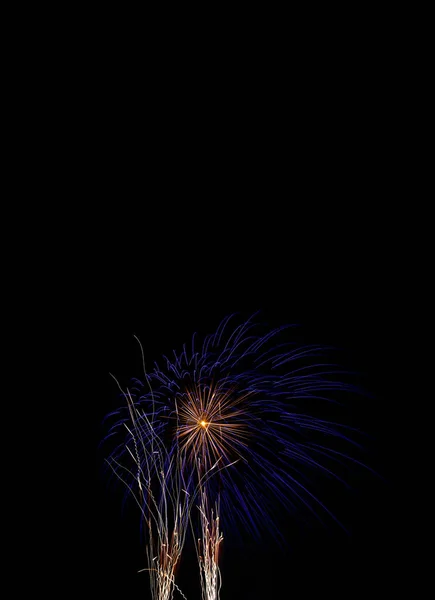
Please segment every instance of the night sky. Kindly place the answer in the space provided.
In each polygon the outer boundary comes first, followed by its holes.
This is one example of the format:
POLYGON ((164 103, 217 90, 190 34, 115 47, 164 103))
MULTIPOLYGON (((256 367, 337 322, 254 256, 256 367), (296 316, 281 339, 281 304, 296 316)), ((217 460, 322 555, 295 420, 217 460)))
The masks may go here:
MULTIPOLYGON (((17 195, 19 233, 25 238, 24 220, 35 233, 24 256, 30 267, 29 277, 15 260, 21 252, 19 235, 4 256, 21 284, 17 323, 28 313, 39 332, 17 335, 23 357, 20 368, 41 355, 43 363, 20 409, 45 447, 29 452, 36 474, 32 489, 17 460, 16 471, 25 481, 23 527, 36 522, 42 530, 36 535, 16 536, 22 548, 15 558, 25 584, 28 563, 41 559, 40 573, 55 583, 55 597, 144 600, 149 597, 146 557, 137 513, 131 504, 122 509, 123 489, 107 488, 99 444, 104 435, 103 417, 121 403, 112 373, 124 387, 143 372, 136 334, 143 346, 147 365, 189 342, 195 331, 199 338, 214 332, 222 319, 234 312, 244 319, 259 311, 257 319, 271 327, 296 323, 300 342, 336 346, 336 356, 366 395, 348 395, 345 419, 367 434, 361 459, 379 476, 357 467, 346 474, 350 490, 313 475, 313 491, 347 528, 347 534, 329 519, 323 525, 306 513, 276 511, 275 519, 287 543, 280 546, 266 530, 258 542, 246 536, 243 545, 224 529, 221 565, 223 581, 221 600, 272 600, 314 598, 392 597, 391 583, 402 586, 398 555, 410 551, 404 540, 404 521, 409 520, 413 461, 407 456, 409 427, 398 428, 396 416, 421 415, 414 394, 403 401, 402 377, 416 348, 403 341, 413 328, 421 299, 413 287, 408 270, 427 282, 429 271, 419 272, 424 252, 418 244, 424 212, 414 209, 419 222, 408 224, 420 179, 403 164, 408 152, 415 153, 415 142, 407 144, 405 116, 415 114, 402 99, 414 89, 403 77, 404 64, 413 66, 406 29, 394 22, 393 10, 382 21, 377 10, 368 16, 333 13, 334 28, 312 8, 306 21, 282 20, 289 33, 273 36, 270 53, 261 29, 246 27, 255 39, 223 59, 226 38, 216 38, 212 59, 192 36, 192 58, 172 46, 163 65, 155 57, 166 49, 167 32, 156 43, 128 33, 127 44, 99 18, 95 28, 109 36, 107 42, 95 42, 95 54, 83 48, 83 67, 74 63, 83 39, 80 33, 69 43, 73 69, 60 54, 59 68, 44 59, 35 68, 37 85, 24 95, 42 103, 43 111, 29 114, 40 129, 31 143, 17 134, 17 144, 30 154, 33 171, 21 166, 19 177, 31 187, 24 197, 34 199, 35 222, 17 195), (30 405, 42 414, 49 433, 42 435, 26 413, 30 405), (48 521, 53 522, 59 540, 44 544, 48 521), (40 73, 46 62, 52 92, 47 93, 40 73), (407 52, 397 55, 398 42, 388 39, 387 32, 395 32, 407 52), (56 403, 45 412, 45 396, 54 391, 56 403), (43 356, 42 345, 48 346, 54 358, 43 356), (31 501, 36 495, 47 516, 31 501), (313 28, 313 12, 318 16, 318 30, 313 28), (392 485, 399 470, 401 487, 392 485)), ((188 542, 181 560, 178 583, 189 600, 200 600, 197 558, 188 542)), ((22 441, 18 409, 16 423, 5 423, 15 437, 11 455, 22 441)), ((6 312, 3 325, 17 325, 6 312)), ((57 55, 57 44, 48 44, 50 54, 57 55)))

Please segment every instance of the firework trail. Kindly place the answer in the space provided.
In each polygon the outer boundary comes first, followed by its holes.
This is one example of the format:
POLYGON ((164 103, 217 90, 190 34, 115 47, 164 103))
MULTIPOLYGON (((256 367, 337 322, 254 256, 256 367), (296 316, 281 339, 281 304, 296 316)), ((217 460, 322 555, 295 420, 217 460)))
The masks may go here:
MULTIPOLYGON (((160 553, 169 540, 168 523, 163 517, 170 503, 174 508, 173 523, 177 523, 179 539, 175 548, 170 544, 170 563, 158 558, 158 564, 163 573, 156 578, 173 582, 175 566, 181 553, 194 498, 199 498, 199 542, 197 547, 204 600, 215 600, 219 597, 220 579, 218 552, 222 539, 220 524, 221 515, 230 531, 240 527, 259 537, 262 528, 273 529, 273 512, 277 502, 293 510, 298 504, 306 507, 319 519, 322 512, 337 520, 310 489, 309 476, 312 471, 343 481, 334 471, 334 464, 343 465, 357 462, 344 451, 330 448, 330 440, 358 446, 352 438, 352 431, 340 424, 313 416, 312 412, 322 406, 338 406, 340 394, 355 388, 342 382, 343 374, 338 367, 322 359, 326 349, 316 345, 301 345, 279 341, 285 326, 264 333, 249 319, 230 330, 231 316, 223 320, 214 334, 206 336, 201 346, 196 344, 194 334, 190 348, 184 345, 182 351, 164 359, 164 367, 155 364, 143 381, 135 379, 128 393, 128 411, 122 408, 114 413, 117 419, 108 436, 125 435, 125 427, 136 410, 135 429, 112 451, 111 462, 117 476, 128 453, 134 458, 130 445, 140 446, 143 456, 136 458, 136 473, 130 469, 125 480, 128 490, 141 486, 141 475, 146 484, 158 472, 161 497, 155 519, 158 524, 160 553), (161 469, 160 460, 168 467, 161 469), (157 458, 152 458, 157 448, 157 458)), ((147 490, 149 507, 155 505, 149 484, 147 490)), ((160 599, 172 597, 154 595, 160 599)))
POLYGON ((185 469, 176 448, 169 451, 164 445, 158 434, 159 426, 155 422, 155 410, 149 416, 134 405, 130 391, 123 392, 129 412, 129 423, 124 419, 122 424, 126 431, 126 437, 123 451, 119 454, 113 453, 107 461, 118 478, 127 486, 128 490, 140 508, 143 524, 147 531, 147 542, 146 551, 148 568, 140 570, 149 572, 152 600, 172 600, 175 588, 185 599, 184 595, 175 582, 175 572, 183 548, 191 510, 192 500, 187 488, 191 487, 189 481, 185 479, 185 469), (133 479, 136 485, 132 485, 133 479))
POLYGON ((223 536, 220 531, 219 500, 217 502, 214 509, 210 510, 208 497, 206 491, 203 489, 200 494, 201 503, 199 507, 200 517, 200 529, 202 537, 198 538, 197 553, 200 570, 202 596, 202 600, 218 600, 219 598, 221 583, 221 575, 219 567, 219 551, 223 536))

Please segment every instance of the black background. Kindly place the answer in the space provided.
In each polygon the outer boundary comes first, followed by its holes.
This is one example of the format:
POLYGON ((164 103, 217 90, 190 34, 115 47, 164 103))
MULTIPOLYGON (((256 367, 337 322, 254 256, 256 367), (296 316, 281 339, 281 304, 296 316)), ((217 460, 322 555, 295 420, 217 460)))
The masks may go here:
MULTIPOLYGON (((190 340, 193 333, 210 334, 227 314, 238 311, 244 318, 256 311, 271 326, 298 322, 305 340, 340 346, 345 365, 356 371, 358 383, 372 395, 356 401, 352 420, 370 434, 366 462, 383 476, 354 475, 351 492, 333 492, 319 480, 321 498, 349 528, 348 536, 329 523, 325 528, 294 515, 276 515, 289 545, 281 549, 266 534, 259 545, 248 540, 243 548, 224 540, 222 562, 222 600, 309 597, 322 593, 342 598, 367 594, 391 595, 405 573, 398 558, 410 553, 405 540, 413 463, 404 453, 412 445, 406 421, 401 429, 397 423, 414 412, 415 394, 405 398, 401 387, 416 349, 406 342, 418 315, 412 278, 420 259, 411 254, 420 231, 411 218, 418 180, 407 163, 407 134, 417 127, 409 120, 403 69, 414 67, 405 26, 395 24, 393 14, 342 15, 340 9, 332 25, 310 13, 303 24, 296 19, 269 43, 255 27, 252 41, 230 49, 223 59, 221 37, 208 55, 193 38, 190 58, 176 48, 163 59, 162 40, 142 47, 143 32, 123 43, 117 27, 91 26, 92 48, 84 47, 75 33, 65 55, 48 39, 45 59, 26 51, 25 63, 30 76, 17 69, 17 77, 28 82, 19 110, 20 133, 14 138, 21 160, 15 182, 30 186, 16 191, 19 235, 24 220, 33 234, 24 254, 25 270, 14 265, 22 247, 11 241, 6 258, 18 279, 20 294, 14 327, 28 315, 29 327, 20 340, 20 368, 43 358, 26 393, 26 407, 43 416, 46 436, 28 418, 38 440, 28 460, 35 469, 35 482, 25 484, 23 520, 25 529, 36 523, 40 530, 33 536, 18 534, 20 582, 31 562, 55 583, 57 597, 77 586, 77 595, 113 598, 148 595, 144 551, 139 541, 136 514, 128 509, 122 515, 120 494, 106 489, 98 445, 104 433, 100 421, 119 402, 111 372, 124 384, 142 371, 135 335, 141 339, 148 364, 190 340), (55 538, 49 543, 47 522, 54 522, 55 538), (54 409, 45 399, 54 393, 54 409), (109 38, 101 43, 97 31, 109 38)), ((186 550, 180 569, 180 584, 189 599, 199 598, 197 565, 186 550)))

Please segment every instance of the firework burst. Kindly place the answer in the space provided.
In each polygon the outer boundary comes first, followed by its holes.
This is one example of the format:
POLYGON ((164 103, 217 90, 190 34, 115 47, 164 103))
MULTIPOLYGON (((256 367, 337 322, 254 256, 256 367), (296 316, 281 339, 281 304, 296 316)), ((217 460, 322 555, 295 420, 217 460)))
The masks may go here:
MULTIPOLYGON (((342 392, 356 391, 352 385, 343 383, 343 371, 323 358, 326 349, 316 345, 301 345, 279 341, 285 327, 261 333, 250 319, 231 329, 229 316, 219 326, 215 333, 205 337, 202 345, 197 345, 194 336, 190 348, 184 347, 170 359, 165 356, 163 368, 156 363, 143 380, 135 379, 129 389, 127 410, 122 408, 111 415, 115 420, 106 437, 112 439, 121 438, 111 454, 112 467, 117 476, 126 459, 135 459, 135 468, 124 472, 128 492, 143 487, 157 473, 161 474, 159 485, 165 499, 158 509, 157 523, 161 523, 161 511, 167 511, 165 503, 170 499, 180 517, 173 520, 184 541, 187 519, 191 518, 192 501, 198 497, 200 541, 198 548, 204 600, 218 599, 220 584, 218 552, 222 539, 220 520, 222 516, 225 527, 231 530, 240 527, 259 536, 262 528, 273 529, 273 513, 277 503, 293 510, 297 505, 306 507, 318 518, 320 511, 336 519, 310 488, 309 474, 315 472, 340 480, 333 465, 355 462, 346 452, 332 447, 331 442, 356 446, 352 430, 332 421, 314 416, 309 408, 338 405, 337 399, 342 392), (132 410, 137 412, 135 433, 130 430, 125 440, 125 426, 132 421, 132 410), (164 462, 166 470, 154 459, 156 451, 164 462), (141 456, 131 450, 131 444, 141 448, 141 456), (181 493, 188 501, 180 503, 181 493)), ((167 579, 173 582, 174 568, 184 544, 178 542, 176 550, 172 545, 169 555, 177 558, 172 562, 158 561, 167 579)), ((156 555, 162 556, 162 540, 174 539, 166 534, 158 533, 160 548, 156 555)))
POLYGON ((236 456, 242 458, 243 450, 247 448, 247 442, 249 435, 246 420, 246 411, 243 406, 247 399, 248 394, 239 398, 232 387, 228 388, 223 384, 202 385, 198 383, 185 392, 177 395, 177 415, 178 423, 177 434, 181 450, 195 463, 200 459, 205 462, 205 467, 209 468, 217 461, 232 462, 236 456))

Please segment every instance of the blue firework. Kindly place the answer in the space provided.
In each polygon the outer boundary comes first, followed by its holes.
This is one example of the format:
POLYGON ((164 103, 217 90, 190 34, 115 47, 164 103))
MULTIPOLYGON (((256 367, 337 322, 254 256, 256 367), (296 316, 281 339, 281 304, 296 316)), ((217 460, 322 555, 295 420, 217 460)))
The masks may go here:
MULTIPOLYGON (((329 349, 316 345, 303 345, 287 341, 289 327, 281 327, 266 332, 252 318, 233 326, 234 314, 222 321, 215 333, 207 336, 199 343, 194 335, 190 344, 157 364, 140 379, 133 379, 127 394, 136 411, 151 424, 152 435, 144 435, 141 440, 142 455, 139 459, 142 467, 154 435, 165 444, 168 460, 176 453, 182 457, 183 483, 189 494, 194 494, 199 479, 214 470, 213 476, 207 477, 206 484, 209 498, 220 498, 221 514, 226 530, 240 526, 259 536, 263 528, 273 529, 273 513, 280 504, 289 510, 305 505, 318 519, 324 514, 336 519, 316 495, 312 480, 319 474, 344 482, 338 473, 348 460, 356 462, 342 446, 347 444, 358 448, 353 430, 323 416, 324 407, 338 407, 340 394, 359 391, 344 381, 345 375, 339 367, 324 360, 329 349)), ((131 459, 134 440, 126 426, 131 416, 126 406, 108 416, 114 420, 105 439, 116 440, 110 458, 115 470, 131 459)), ((129 473, 128 488, 132 492, 137 484, 132 466, 125 471, 129 473)))

